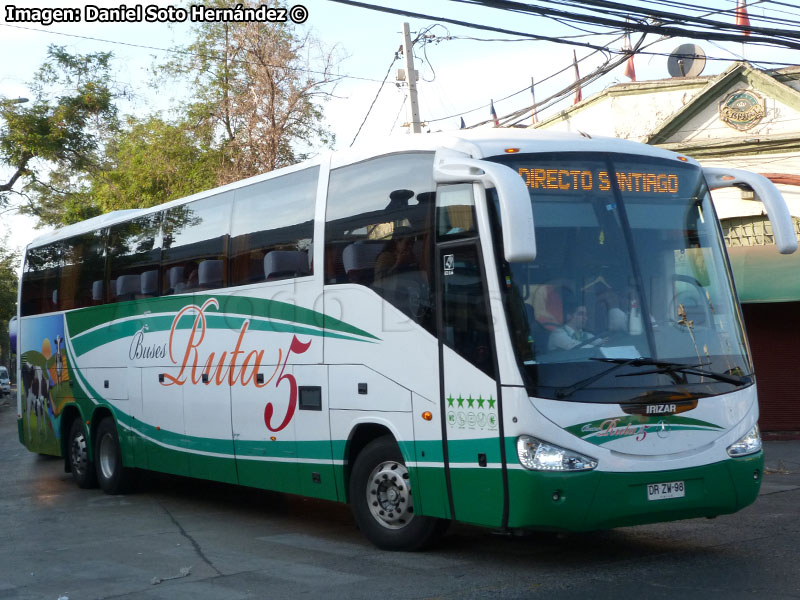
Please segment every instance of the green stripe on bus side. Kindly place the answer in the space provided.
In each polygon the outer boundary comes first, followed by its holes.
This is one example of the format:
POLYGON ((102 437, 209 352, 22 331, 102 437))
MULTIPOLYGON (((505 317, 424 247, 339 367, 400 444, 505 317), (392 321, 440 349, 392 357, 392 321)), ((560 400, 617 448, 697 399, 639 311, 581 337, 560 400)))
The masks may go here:
POLYGON ((487 463, 494 464, 501 462, 501 451, 499 438, 493 437, 489 438, 483 438, 463 440, 448 440, 448 454, 450 463, 464 463, 477 465, 478 461, 478 454, 485 454, 487 463))
MULTIPOLYGON (((76 335, 70 335, 70 339, 76 356, 80 356, 105 344, 124 338, 130 337, 140 330, 142 326, 140 321, 136 320, 130 320, 116 323, 110 326, 87 333, 76 335)), ((170 327, 173 319, 167 316, 165 317, 147 317, 148 324, 153 326, 154 330, 167 329, 170 327), (166 322, 166 326, 162 325, 166 322)))
MULTIPOLYGON (((111 406, 121 424, 156 442, 191 452, 195 451, 221 455, 230 455, 232 438, 206 438, 174 432, 136 419, 129 415, 116 404, 110 403, 97 392, 82 375, 79 369, 74 369, 82 386, 87 392, 88 396, 103 405, 111 406)), ((272 457, 276 458, 295 457, 299 459, 324 461, 329 459, 331 452, 334 459, 341 460, 345 457, 346 440, 303 440, 283 442, 285 441, 242 441, 236 442, 236 453, 243 458, 251 457, 258 458, 272 457)), ((454 440, 449 443, 449 458, 451 463, 467 463, 476 462, 478 452, 484 453, 489 463, 499 463, 501 459, 499 443, 496 437, 465 440, 454 440)), ((415 461, 422 466, 426 463, 443 463, 441 440, 399 440, 400 449, 406 460, 415 461)), ((514 448, 515 439, 507 438, 506 443, 509 448, 514 448)))
MULTIPOLYGON (((477 464, 478 453, 486 454, 487 462, 491 464, 499 464, 501 460, 500 442, 497 437, 464 440, 451 440, 448 445, 448 455, 451 463, 472 463, 477 464)), ((429 465, 440 466, 444 461, 442 440, 408 440, 399 442, 400 448, 406 460, 413 461, 421 468, 429 465)), ((347 442, 343 440, 333 440, 332 445, 334 457, 344 457, 347 442)), ((507 456, 516 458, 516 438, 506 438, 507 456), (509 454, 509 449, 513 450, 513 454, 509 454)))
MULTIPOLYGON (((231 455, 233 438, 218 439, 186 435, 161 428, 136 419, 120 408, 119 404, 110 403, 92 387, 78 369, 74 369, 70 372, 77 375, 81 387, 89 397, 94 399, 101 405, 112 407, 115 415, 122 426, 132 430, 137 434, 168 446, 173 446, 181 451, 189 452, 194 451, 225 456, 231 455)), ((304 459, 325 461, 330 459, 330 453, 333 447, 343 448, 345 443, 327 440, 285 441, 247 441, 237 442, 237 453, 243 458, 251 457, 256 458, 268 457, 283 458, 289 456, 304 459), (294 448, 300 448, 299 452, 294 448)), ((74 364, 70 351, 67 349, 69 361, 74 364)))
MULTIPOLYGON (((173 320, 172 316, 141 316, 140 319, 133 319, 116 323, 112 326, 84 333, 71 338, 76 354, 80 356, 94 349, 117 340, 131 337, 142 328, 142 324, 146 323, 148 327, 148 332, 165 331, 171 328, 173 320)), ((248 329, 252 331, 287 333, 343 339, 354 341, 366 341, 361 339, 333 332, 294 325, 289 323, 265 321, 250 321, 248 329)), ((247 319, 242 317, 232 317, 225 315, 207 315, 207 325, 209 329, 240 330, 242 325, 247 319)), ((182 330, 192 329, 194 321, 194 315, 183 315, 175 329, 182 330)))
POLYGON ((249 297, 222 295, 204 295, 165 297, 124 302, 80 309, 66 313, 67 323, 71 334, 76 337, 88 330, 113 321, 143 315, 157 307, 157 312, 178 312, 189 304, 201 305, 207 300, 213 298, 219 302, 219 314, 239 314, 245 317, 260 317, 275 320, 285 321, 375 340, 379 338, 354 326, 319 312, 292 304, 279 301, 249 297))
MULTIPOLYGON (((331 460, 331 442, 326 440, 257 441, 249 440, 235 442, 235 455, 239 458, 245 459, 252 458, 298 459, 325 462, 331 460)), ((186 435, 132 419, 126 415, 125 424, 130 426, 136 434, 158 443, 191 453, 197 452, 229 458, 234 452, 234 443, 232 438, 210 438, 186 435)), ((123 412, 117 409, 117 413, 122 416, 123 412)))
POLYGON ((417 463, 422 467, 426 463, 443 463, 444 459, 442 441, 440 440, 417 440, 415 444, 417 453, 416 458, 417 463))
MULTIPOLYGON (((448 455, 451 463, 472 463, 477 464, 478 453, 486 454, 487 462, 491 464, 499 464, 501 460, 500 441, 495 437, 464 440, 451 440, 448 444, 448 455)), ((442 465, 444 461, 442 440, 408 440, 399 442, 401 452, 407 461, 415 461, 419 467, 425 467, 429 465, 442 465)), ((334 457, 345 457, 347 442, 343 440, 333 440, 332 445, 334 457)), ((510 449, 515 447, 516 438, 508 438, 506 444, 510 449)), ((515 448, 512 456, 516 456, 515 448)))
POLYGON ((724 428, 716 424, 693 418, 673 415, 669 416, 654 416, 650 417, 638 415, 615 417, 577 424, 565 428, 565 430, 586 441, 596 445, 601 445, 625 437, 630 437, 659 431, 663 427, 678 431, 688 431, 692 430, 707 431, 720 431, 724 428))
POLYGON ((444 471, 442 465, 432 466, 417 465, 408 469, 413 486, 415 513, 440 518, 448 519, 452 518, 444 471))
MULTIPOLYGON (((83 389, 100 404, 111 406, 120 425, 131 432, 125 438, 136 444, 136 455, 147 461, 146 468, 177 475, 194 476, 231 483, 231 466, 235 464, 242 485, 333 500, 345 501, 345 466, 341 463, 345 458, 346 440, 246 441, 233 443, 231 438, 219 439, 185 435, 136 420, 120 408, 120 403, 110 404, 78 373, 83 389), (321 484, 311 483, 321 477, 321 484), (149 464, 153 457, 158 463, 149 464)), ((403 457, 412 463, 409 468, 413 485, 418 486, 420 498, 417 514, 450 518, 449 508, 443 476, 442 444, 440 440, 398 440, 403 457)), ((488 472, 497 470, 490 465, 500 463, 499 440, 495 437, 473 440, 459 440, 450 443, 450 460, 455 463, 476 463, 478 449, 486 454, 491 469, 479 468, 458 469, 460 482, 473 490, 487 488, 483 484, 488 472)), ((486 491, 485 503, 494 497, 494 492, 486 491)), ((514 440, 506 440, 513 446, 514 440)))

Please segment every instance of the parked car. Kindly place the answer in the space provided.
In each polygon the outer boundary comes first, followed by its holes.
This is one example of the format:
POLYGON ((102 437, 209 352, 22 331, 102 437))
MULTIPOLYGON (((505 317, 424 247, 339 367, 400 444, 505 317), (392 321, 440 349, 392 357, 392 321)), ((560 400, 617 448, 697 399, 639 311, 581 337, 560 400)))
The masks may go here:
POLYGON ((0 366, 0 396, 10 394, 10 380, 8 371, 6 367, 0 366))

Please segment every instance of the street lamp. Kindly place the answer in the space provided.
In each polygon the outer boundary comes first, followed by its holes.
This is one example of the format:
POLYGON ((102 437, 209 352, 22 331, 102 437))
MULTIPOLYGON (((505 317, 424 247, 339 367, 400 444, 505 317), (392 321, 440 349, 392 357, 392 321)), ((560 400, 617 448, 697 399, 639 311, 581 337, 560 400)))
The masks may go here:
POLYGON ((2 102, 8 104, 20 104, 28 102, 29 100, 28 98, 20 97, 19 98, 13 99, 3 99, 2 102))

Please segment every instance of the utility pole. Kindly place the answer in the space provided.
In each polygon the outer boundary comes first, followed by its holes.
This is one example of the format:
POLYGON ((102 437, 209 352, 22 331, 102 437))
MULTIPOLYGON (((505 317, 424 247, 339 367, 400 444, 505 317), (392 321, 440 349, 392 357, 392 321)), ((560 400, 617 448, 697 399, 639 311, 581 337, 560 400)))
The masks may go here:
POLYGON ((408 86, 409 116, 409 123, 412 133, 421 133, 421 126, 416 85, 416 72, 414 68, 414 63, 409 24, 410 23, 403 23, 403 41, 402 46, 405 62, 405 73, 408 86))

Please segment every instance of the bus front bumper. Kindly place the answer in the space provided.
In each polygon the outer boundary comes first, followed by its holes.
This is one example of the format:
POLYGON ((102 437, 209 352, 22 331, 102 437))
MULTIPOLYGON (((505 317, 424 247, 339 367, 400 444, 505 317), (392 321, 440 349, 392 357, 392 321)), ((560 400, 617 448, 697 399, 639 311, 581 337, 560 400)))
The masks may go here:
POLYGON ((517 469, 509 470, 509 528, 524 528, 554 530, 587 531, 699 517, 713 517, 738 511, 754 502, 760 489, 764 462, 763 451, 749 456, 726 460, 705 466, 667 471, 628 473, 592 471, 577 473, 561 473, 539 472, 517 469), (648 485, 683 481, 684 496, 648 499, 648 485))

